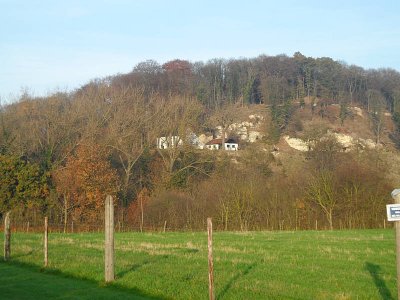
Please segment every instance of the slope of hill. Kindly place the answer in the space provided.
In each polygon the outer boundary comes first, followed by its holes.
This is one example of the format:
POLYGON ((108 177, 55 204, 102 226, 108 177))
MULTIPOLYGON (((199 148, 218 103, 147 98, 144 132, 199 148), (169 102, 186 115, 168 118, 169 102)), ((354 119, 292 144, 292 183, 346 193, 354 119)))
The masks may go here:
POLYGON ((38 222, 41 216, 51 215, 52 221, 62 222, 65 228, 72 219, 75 224, 101 221, 104 196, 110 192, 118 199, 117 220, 121 225, 157 228, 166 222, 173 228, 202 228, 205 218, 214 216, 218 228, 228 230, 314 228, 315 221, 325 228, 382 227, 385 212, 382 208, 389 199, 390 190, 399 182, 397 147, 400 139, 400 74, 392 70, 367 70, 354 66, 347 66, 328 58, 309 58, 297 53, 293 57, 283 56, 233 60, 212 60, 206 63, 193 63, 178 60, 161 65, 150 61, 136 66, 132 72, 94 81, 72 93, 57 93, 40 99, 24 94, 18 103, 0 107, 0 166, 3 176, 0 180, 0 215, 9 210, 15 211, 21 222, 38 222), (223 134, 240 142, 240 151, 201 151, 184 142, 160 149, 156 141, 162 137, 186 137, 190 132, 204 143, 223 134))

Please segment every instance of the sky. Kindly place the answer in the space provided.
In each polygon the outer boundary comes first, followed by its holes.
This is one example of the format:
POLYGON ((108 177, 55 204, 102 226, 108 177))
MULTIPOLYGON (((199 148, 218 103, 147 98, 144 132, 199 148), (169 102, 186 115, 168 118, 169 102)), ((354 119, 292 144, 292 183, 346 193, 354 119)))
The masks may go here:
POLYGON ((252 58, 262 54, 269 55, 286 54, 291 56, 298 51, 309 57, 326 57, 367 68, 392 68, 400 72, 400 1, 377 0, 337 0, 333 1, 255 0, 238 1, 234 0, 130 0, 0 0, 0 100, 4 103, 15 101, 24 90, 35 96, 45 96, 57 91, 71 91, 94 79, 131 71, 137 63, 151 58, 161 63, 177 58, 192 61, 206 61, 213 58, 252 58))

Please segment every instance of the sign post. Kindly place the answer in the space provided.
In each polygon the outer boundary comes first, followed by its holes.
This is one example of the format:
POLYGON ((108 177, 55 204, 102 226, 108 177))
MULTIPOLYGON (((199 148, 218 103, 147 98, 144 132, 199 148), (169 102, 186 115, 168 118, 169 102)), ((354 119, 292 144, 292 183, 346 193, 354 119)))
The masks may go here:
POLYGON ((388 221, 395 221, 396 237, 396 255, 397 277, 397 283, 398 299, 400 300, 400 189, 396 189, 392 191, 391 195, 393 199, 394 199, 396 204, 391 204, 387 205, 387 211, 388 221))

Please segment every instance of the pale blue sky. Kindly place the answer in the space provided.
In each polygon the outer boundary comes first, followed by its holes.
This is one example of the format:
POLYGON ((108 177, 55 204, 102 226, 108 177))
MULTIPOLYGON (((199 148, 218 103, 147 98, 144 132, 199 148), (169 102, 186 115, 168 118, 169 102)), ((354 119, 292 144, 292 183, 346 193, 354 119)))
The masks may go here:
POLYGON ((261 54, 274 55, 285 53, 290 56, 297 51, 312 57, 330 57, 367 68, 389 67, 400 71, 400 1, 353 1, 349 0, 285 1, 261 1, 253 0, 231 1, 126 0, 71 0, 67 1, 47 0, 0 0, 0 95, 3 103, 9 101, 18 96, 22 88, 26 88, 35 95, 45 95, 58 89, 69 90, 79 87, 94 78, 128 72, 139 62, 148 59, 154 59, 161 63, 177 58, 193 61, 221 58, 255 57, 261 54))

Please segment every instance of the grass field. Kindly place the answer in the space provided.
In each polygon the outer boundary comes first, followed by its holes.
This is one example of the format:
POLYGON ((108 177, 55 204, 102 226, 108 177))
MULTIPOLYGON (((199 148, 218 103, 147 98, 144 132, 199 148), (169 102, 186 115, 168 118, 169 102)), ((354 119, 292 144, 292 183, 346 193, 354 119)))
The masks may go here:
MULTIPOLYGON (((49 268, 43 270, 42 235, 17 233, 12 236, 12 261, 0 263, 0 298, 11 299, 208 299, 207 233, 116 233, 116 282, 110 285, 103 284, 103 234, 49 234, 49 268)), ((359 230, 355 231, 254 232, 246 233, 214 232, 214 259, 216 299, 397 299, 396 286, 395 245, 393 230, 359 230)))

